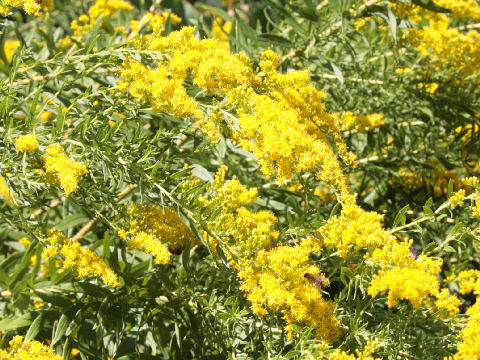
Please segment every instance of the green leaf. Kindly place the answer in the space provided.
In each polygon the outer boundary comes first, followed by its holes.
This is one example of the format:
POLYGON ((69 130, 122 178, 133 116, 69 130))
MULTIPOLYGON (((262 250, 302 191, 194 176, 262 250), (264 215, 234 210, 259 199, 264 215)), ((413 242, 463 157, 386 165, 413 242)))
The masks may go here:
POLYGON ((451 10, 440 6, 436 4, 431 0, 412 0, 412 3, 421 7, 435 12, 444 13, 449 13, 452 11, 451 10))
POLYGON ((448 184, 448 197, 451 197, 453 195, 454 191, 454 187, 452 179, 450 177, 448 184))
POLYGON ((388 22, 390 26, 391 30, 395 43, 397 42, 397 19, 396 17, 390 8, 388 8, 388 22))
POLYGON ((31 128, 31 129, 35 129, 36 127, 36 119, 37 121, 36 115, 37 107, 39 98, 42 91, 42 87, 39 87, 35 93, 33 100, 30 106, 28 115, 26 121, 27 126, 31 128))
POLYGON ((79 213, 75 214, 73 214, 66 217, 56 225, 55 224, 55 229, 59 231, 63 231, 74 228, 77 225, 86 223, 91 220, 83 214, 79 213))
POLYGON ((196 2, 195 7, 203 11, 208 11, 218 16, 224 20, 225 21, 231 22, 234 20, 233 19, 227 12, 222 9, 221 8, 205 4, 206 3, 197 3, 196 2))
POLYGON ((79 281, 74 283, 74 289, 79 292, 81 292, 87 295, 100 298, 105 298, 111 295, 111 292, 107 289, 98 285, 85 281, 79 281))
POLYGON ((337 202, 332 209, 332 211, 330 213, 329 219, 330 219, 337 214, 340 209, 341 205, 341 203, 339 202, 337 202))
POLYGON ((62 131, 64 124, 65 119, 65 115, 64 113, 61 105, 60 104, 57 108, 57 115, 54 129, 54 133, 55 135, 60 133, 62 131))
POLYGON ((190 255, 191 246, 189 241, 184 248, 182 250, 182 264, 185 269, 189 269, 190 255))
POLYGON ((393 223, 393 227, 395 227, 400 224, 403 225, 405 225, 406 221, 406 217, 405 215, 406 213, 409 209, 409 205, 406 205, 398 212, 395 218, 393 223))
POLYGON ((0 331, 5 331, 16 330, 16 329, 28 326, 32 323, 32 319, 33 317, 31 313, 27 313, 19 317, 11 317, 0 320, 0 331))
POLYGON ((201 179, 202 180, 211 182, 214 180, 213 176, 209 173, 207 169, 206 169, 202 166, 198 164, 195 164, 190 167, 193 168, 192 173, 195 176, 201 179))
POLYGON ((443 251, 451 253, 455 253, 456 252, 456 248, 455 250, 452 246, 448 245, 444 247, 443 250, 443 251))
POLYGON ((303 7, 299 9, 299 12, 306 18, 312 21, 317 22, 319 19, 319 17, 317 13, 314 8, 308 7, 303 7))
POLYGON ((56 326, 54 326, 52 334, 52 340, 51 347, 54 347, 59 340, 64 336, 67 328, 69 324, 70 320, 64 313, 60 318, 56 326))
POLYGON ((433 203, 433 200, 431 196, 427 201, 423 207, 423 210, 426 216, 429 216, 433 214, 433 212, 431 208, 433 203))
POLYGON ((216 248, 216 252, 217 252, 223 264, 228 268, 230 268, 230 265, 227 259, 223 250, 220 245, 221 244, 217 244, 216 248))
POLYGON ((61 307, 62 308, 68 308, 72 306, 72 301, 67 297, 58 293, 37 290, 35 293, 37 296, 41 298, 44 302, 61 307))
POLYGON ((29 341, 34 340, 43 324, 43 312, 38 316, 37 316, 33 322, 31 324, 25 336, 25 341, 29 341))
POLYGON ((21 263, 18 265, 13 273, 10 278, 9 287, 10 288, 16 286, 16 282, 18 281, 22 281, 22 275, 27 272, 30 267, 30 260, 36 250, 36 246, 38 245, 38 241, 36 240, 32 242, 24 253, 21 263))
POLYGON ((344 78, 341 70, 332 62, 329 63, 337 78, 343 86, 344 82, 344 78))
POLYGON ((288 39, 282 36, 278 35, 265 33, 266 34, 258 34, 257 36, 257 40, 262 41, 269 42, 267 43, 272 43, 285 46, 293 46, 292 42, 288 39))
POLYGON ((99 38, 99 33, 98 35, 100 25, 103 21, 103 13, 97 20, 94 26, 90 32, 85 44, 86 54, 89 54, 92 50, 96 43, 99 38))

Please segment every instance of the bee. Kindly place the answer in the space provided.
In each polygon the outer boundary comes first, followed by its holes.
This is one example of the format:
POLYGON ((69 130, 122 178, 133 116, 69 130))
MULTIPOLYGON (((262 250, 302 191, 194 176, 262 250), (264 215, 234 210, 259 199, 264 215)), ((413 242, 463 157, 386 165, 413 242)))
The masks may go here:
POLYGON ((304 276, 310 283, 314 285, 321 290, 323 289, 329 285, 329 283, 328 279, 323 276, 317 276, 310 273, 305 273, 304 276))

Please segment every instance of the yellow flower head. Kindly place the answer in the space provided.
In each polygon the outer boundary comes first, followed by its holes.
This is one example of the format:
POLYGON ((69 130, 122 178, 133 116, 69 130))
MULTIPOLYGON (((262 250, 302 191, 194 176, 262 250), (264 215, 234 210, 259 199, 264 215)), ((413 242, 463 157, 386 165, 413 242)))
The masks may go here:
POLYGON ((39 146, 39 144, 37 139, 34 134, 29 134, 20 137, 16 139, 15 145, 18 152, 34 152, 39 146))
POLYGON ((60 255, 63 261, 62 269, 70 268, 75 269, 79 277, 87 277, 93 275, 101 278, 104 283, 113 287, 118 286, 119 285, 117 276, 100 257, 87 248, 82 247, 79 242, 73 242, 69 239, 66 238, 64 234, 55 230, 50 230, 47 241, 51 244, 45 248, 42 254, 42 257, 47 260, 55 256, 60 255))
MULTIPOLYGON (((119 232, 120 237, 125 238, 130 238, 129 245, 133 248, 140 248, 155 255, 153 242, 158 243, 158 247, 164 249, 170 248, 176 250, 184 246, 189 242, 195 244, 195 237, 191 231, 182 220, 174 209, 167 207, 163 207, 153 204, 148 204, 132 203, 129 208, 126 216, 120 219, 121 225, 121 229, 119 232), (148 243, 151 245, 140 246, 141 243, 148 243)), ((162 250, 163 255, 166 252, 162 250)))
POLYGON ((14 7, 23 8, 27 14, 34 15, 39 15, 41 8, 40 4, 35 0, 3 0, 0 4, 0 15, 7 16, 13 6, 14 7))
POLYGON ((10 191, 6 183, 5 179, 1 176, 0 177, 0 198, 1 198, 8 201, 12 200, 12 196, 10 191))
POLYGON ((363 248, 381 246, 389 242, 390 236, 388 232, 383 229, 381 224, 383 216, 375 212, 368 212, 363 210, 354 202, 347 202, 344 206, 339 216, 332 217, 325 225, 318 229, 319 234, 323 239, 323 243, 334 247, 338 252, 340 256, 345 257, 348 253, 350 249, 357 251, 363 248))
POLYGON ((436 295, 437 299, 435 302, 436 309, 445 309, 450 317, 454 316, 454 315, 459 313, 460 309, 459 308, 462 304, 460 299, 454 295, 450 294, 448 289, 442 289, 440 293, 436 295))
POLYGON ((91 6, 88 10, 88 14, 83 14, 76 20, 72 20, 71 27, 77 37, 91 30, 101 15, 105 18, 110 17, 119 11, 129 11, 133 10, 133 6, 127 2, 122 0, 96 0, 94 5, 91 6))
POLYGON ((450 204, 451 207, 454 208, 459 205, 463 203, 465 196, 466 193, 464 189, 461 189, 458 191, 453 195, 449 198, 450 204))
POLYGON ((4 46, 4 51, 6 59, 10 62, 16 49, 21 45, 20 41, 16 40, 6 40, 4 46))
POLYGON ((43 156, 45 170, 47 174, 53 175, 54 179, 64 191, 66 196, 68 196, 76 190, 81 176, 88 173, 87 167, 84 164, 76 162, 70 159, 65 155, 63 147, 58 144, 50 144, 46 150, 46 152, 43 156))
POLYGON ((37 341, 24 341, 22 336, 14 336, 12 340, 9 343, 9 347, 7 350, 8 352, 4 353, 0 352, 0 359, 11 360, 21 359, 24 360, 60 360, 63 358, 59 355, 56 355, 53 349, 37 341))
POLYGON ((304 324, 314 328, 318 338, 330 341, 335 339, 339 333, 339 321, 333 314, 333 308, 334 304, 323 299, 321 290, 314 281, 310 281, 307 277, 322 278, 319 267, 308 264, 310 254, 319 250, 318 242, 311 239, 306 239, 297 246, 280 246, 271 250, 260 250, 254 259, 246 259, 241 263, 238 275, 243 282, 242 289, 246 291, 253 311, 260 315, 266 314, 269 310, 282 313, 286 323, 285 329, 289 337, 293 337, 293 324, 304 324))

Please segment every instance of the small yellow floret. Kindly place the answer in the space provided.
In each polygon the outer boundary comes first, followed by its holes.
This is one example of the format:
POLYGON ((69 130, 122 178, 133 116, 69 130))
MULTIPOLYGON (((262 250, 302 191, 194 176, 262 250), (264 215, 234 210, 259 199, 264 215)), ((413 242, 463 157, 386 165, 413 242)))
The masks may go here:
POLYGON ((40 120, 44 123, 50 120, 54 115, 55 114, 51 111, 45 111, 47 112, 42 112, 39 116, 40 120))
POLYGON ((459 205, 463 203, 465 196, 466 193, 464 189, 461 189, 458 191, 453 195, 449 198, 450 204, 451 207, 454 208, 459 205))
POLYGON ((34 152, 39 146, 39 144, 37 139, 34 134, 29 134, 20 137, 16 139, 15 145, 18 152, 34 152))
POLYGON ((439 84, 437 83, 432 83, 425 85, 426 91, 431 94, 435 93, 439 86, 439 84))

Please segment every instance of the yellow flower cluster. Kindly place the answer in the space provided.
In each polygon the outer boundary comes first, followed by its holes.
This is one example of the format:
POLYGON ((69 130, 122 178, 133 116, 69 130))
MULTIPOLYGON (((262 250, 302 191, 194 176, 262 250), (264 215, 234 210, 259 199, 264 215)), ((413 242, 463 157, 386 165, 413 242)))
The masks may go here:
POLYGON ((47 261, 51 258, 60 255, 63 260, 62 268, 65 269, 70 268, 75 269, 78 276, 83 278, 93 275, 101 278, 104 283, 113 287, 118 286, 119 285, 117 276, 98 255, 94 254, 90 249, 81 247, 80 242, 73 242, 69 239, 66 238, 64 234, 55 230, 51 230, 49 233, 48 241, 50 245, 45 248, 42 253, 42 257, 47 261))
POLYGON ((181 23, 182 19, 175 14, 164 10, 161 14, 148 12, 144 15, 140 21, 134 20, 130 20, 130 36, 135 38, 139 44, 149 43, 154 36, 158 36, 163 30, 164 26, 168 20, 174 25, 181 23), (139 33, 142 28, 148 24, 154 34, 146 34, 139 37, 139 33))
POLYGON ((480 297, 480 270, 466 270, 460 272, 457 277, 460 284, 460 290, 459 290, 461 294, 474 293, 478 297, 480 297))
POLYGON ((262 87, 266 92, 257 93, 253 86, 242 86, 231 93, 230 103, 236 105, 237 109, 239 130, 233 133, 233 138, 257 157, 264 174, 271 175, 276 171, 279 180, 291 178, 294 172, 312 171, 318 173, 318 179, 333 184, 343 194, 348 193, 348 185, 337 157, 332 148, 334 144, 346 164, 353 164, 355 156, 348 152, 342 138, 340 130, 333 116, 327 113, 323 101, 326 94, 317 90, 310 82, 310 77, 307 71, 299 71, 283 74, 276 72, 281 57, 272 51, 268 50, 261 54, 260 69, 263 76, 262 87), (332 137, 333 144, 326 140, 326 134, 332 137))
POLYGON ((29 134, 20 137, 16 139, 15 145, 18 152, 33 152, 38 148, 39 144, 37 139, 34 134, 29 134))
POLYGON ((88 169, 84 164, 76 162, 70 159, 65 155, 63 147, 58 144, 52 144, 47 147, 45 154, 43 156, 45 172, 53 176, 52 180, 64 190, 66 197, 76 190, 81 176, 88 173, 88 169))
POLYGON ((37 341, 24 341, 22 336, 14 336, 12 340, 9 343, 9 348, 0 350, 0 360, 16 360, 20 359, 25 360, 60 360, 63 358, 59 355, 56 355, 53 349, 37 341))
POLYGON ((477 298, 476 303, 465 312, 470 316, 464 329, 459 333, 463 341, 457 346, 458 351, 453 358, 455 360, 463 360, 480 359, 480 303, 478 297, 477 298))
POLYGON ((465 327, 461 330, 460 335, 462 341, 458 346, 458 351, 451 360, 463 360, 480 359, 480 270, 467 270, 459 273, 457 279, 460 283, 460 293, 465 294, 473 292, 476 297, 476 301, 474 305, 469 308, 465 313, 470 316, 466 321, 465 327))
POLYGON ((472 207, 472 215, 476 217, 480 217, 480 181, 477 177, 473 176, 472 177, 468 177, 461 180, 463 184, 474 188, 475 191, 473 199, 475 203, 472 207))
POLYGON ((54 114, 52 111, 46 111, 39 114, 39 117, 42 122, 43 123, 47 122, 51 119, 53 118, 54 114))
POLYGON ((39 15, 41 8, 40 3, 36 0, 2 0, 0 4, 0 16, 6 17, 9 13, 12 7, 23 8, 27 14, 35 15, 39 15))
POLYGON ((170 261, 170 253, 168 247, 164 244, 156 240, 155 236, 150 233, 148 233, 141 231, 130 237, 128 244, 131 249, 139 249, 149 253, 153 255, 155 260, 155 264, 168 264, 170 261))
POLYGON ((336 116, 340 126, 344 130, 349 130, 354 128, 359 131, 371 130, 373 128, 384 124, 385 120, 383 114, 373 113, 375 114, 359 115, 354 115, 352 111, 348 111, 336 116))
POLYGON ((333 149, 335 147, 344 161, 350 164, 354 162, 354 155, 348 152, 335 119, 325 111, 323 101, 325 94, 317 90, 310 82, 310 77, 305 70, 284 74, 278 73, 279 55, 267 50, 261 56, 260 69, 254 70, 248 57, 244 54, 233 54, 221 47, 216 39, 197 40, 194 35, 195 28, 184 27, 164 37, 158 34, 149 38, 142 46, 148 50, 157 52, 158 60, 155 68, 150 68, 132 59, 124 62, 121 74, 124 81, 119 84, 119 90, 127 90, 138 100, 151 103, 155 111, 165 111, 181 118, 190 118, 214 143, 220 139, 220 128, 226 128, 233 139, 257 157, 263 172, 267 175, 277 174, 280 180, 290 178, 293 172, 312 171, 319 173, 319 179, 330 181, 343 192, 347 192, 348 187, 338 159, 333 149), (189 94, 184 84, 189 74, 194 84, 208 94, 214 94, 222 100, 214 107, 201 104, 189 94))
POLYGON ((372 17, 365 16, 367 17, 358 18, 360 19, 355 20, 355 29, 356 31, 360 31, 366 24, 370 22, 371 18, 372 17))
POLYGON ((305 274, 324 279, 318 267, 308 264, 310 253, 320 251, 317 241, 310 239, 306 239, 296 246, 279 246, 269 251, 260 250, 255 258, 243 260, 238 274, 239 278, 243 280, 242 289, 248 293, 247 297, 252 304, 252 310, 259 315, 267 314, 266 308, 282 313, 286 323, 285 329, 289 337, 294 336, 293 324, 303 324, 315 329, 315 336, 332 342, 339 334, 339 321, 333 314, 334 303, 322 299, 321 288, 305 279, 305 274))
POLYGON ((185 27, 178 31, 173 32, 167 37, 153 36, 147 44, 149 50, 153 50, 165 55, 164 60, 159 62, 157 68, 151 69, 133 60, 124 62, 122 76, 125 82, 118 85, 120 89, 126 88, 133 96, 142 101, 149 101, 153 106, 155 111, 165 111, 181 118, 190 117, 209 137, 212 142, 217 142, 220 138, 219 131, 212 119, 206 116, 202 111, 198 102, 192 97, 187 94, 187 90, 183 85, 188 72, 195 73, 194 84, 212 91, 217 82, 221 82, 223 86, 232 87, 231 81, 236 82, 235 75, 239 73, 251 73, 250 69, 245 63, 245 59, 238 56, 233 56, 225 50, 218 49, 216 41, 211 39, 200 41, 194 38, 194 27, 185 27))
POLYGON ((226 181, 225 177, 228 169, 224 164, 217 171, 213 181, 207 190, 207 194, 210 193, 209 196, 201 196, 198 200, 202 206, 221 207, 226 209, 235 210, 252 202, 258 199, 258 192, 256 188, 248 188, 245 186, 237 179, 226 181))
POLYGON ((340 215, 333 216, 325 225, 318 229, 317 236, 322 239, 322 245, 331 246, 336 249, 339 256, 346 257, 351 250, 357 252, 365 248, 374 250, 370 255, 368 251, 364 258, 371 260, 379 269, 368 286, 368 294, 374 297, 381 293, 387 293, 388 306, 393 307, 399 299, 409 300, 416 309, 421 306, 423 300, 429 296, 438 296, 440 283, 436 277, 441 271, 442 261, 421 255, 417 258, 411 252, 412 241, 398 242, 388 231, 384 230, 381 224, 383 216, 374 212, 366 212, 355 203, 355 198, 351 197, 344 204, 340 215))
POLYGON ((459 134, 463 133, 463 135, 461 138, 462 141, 468 142, 473 140, 474 142, 476 139, 476 135, 480 130, 480 129, 479 125, 475 124, 468 124, 464 126, 458 126, 455 130, 455 134, 459 134))
POLYGON ((144 204, 132 203, 129 208, 126 216, 120 219, 121 227, 118 231, 118 235, 123 239, 128 239, 129 247, 133 249, 140 249, 153 255, 157 264, 166 264, 170 262, 170 255, 169 248, 175 251, 179 249, 188 243, 195 244, 195 237, 191 231, 172 208, 166 207, 162 208, 154 204, 144 204))
POLYGON ((428 11, 415 5, 407 5, 403 3, 392 4, 399 16, 408 16, 412 22, 418 25, 425 23, 429 25, 410 28, 406 35, 422 55, 431 57, 433 67, 437 64, 445 64, 455 71, 459 70, 465 75, 477 74, 480 69, 480 33, 475 30, 464 32, 453 24, 454 20, 461 18, 463 19, 480 20, 480 5, 475 0, 440 0, 435 3, 452 11, 450 14, 444 14, 428 11))
POLYGON ((0 197, 5 200, 11 200, 12 198, 10 191, 6 183, 5 179, 1 176, 0 177, 0 197))
POLYGON ((478 188, 480 185, 480 181, 478 178, 478 177, 473 176, 471 177, 467 177, 463 179, 462 178, 462 183, 469 186, 476 188, 478 188))
POLYGON ((459 205, 463 203, 466 193, 464 189, 461 189, 458 191, 453 195, 449 198, 450 204, 451 207, 454 208, 459 205))
POLYGON ((476 205, 472 206, 472 215, 476 217, 480 217, 480 194, 476 194, 475 197, 475 204, 476 205))
MULTIPOLYGON (((222 209, 219 215, 213 220, 207 222, 208 227, 216 232, 223 242, 223 245, 227 245, 231 252, 242 258, 249 258, 254 256, 261 249, 266 249, 271 247, 276 241, 279 235, 278 231, 272 229, 277 221, 275 215, 267 211, 259 211, 255 212, 248 210, 245 206, 258 199, 258 193, 256 189, 250 189, 243 185, 236 178, 225 182, 225 176, 227 171, 227 167, 223 166, 218 170, 213 182, 206 190, 207 195, 199 198, 198 203, 204 207, 208 207, 212 210, 218 209, 222 209)), ((217 244, 217 239, 211 239, 207 239, 214 249, 217 244)), ((236 267, 239 265, 232 261, 232 265, 236 267)))
POLYGON ((94 26, 101 15, 105 18, 106 17, 110 17, 118 11, 129 11, 133 10, 133 6, 127 2, 122 0, 96 0, 95 4, 91 6, 88 10, 88 14, 82 14, 78 20, 72 20, 71 27, 77 37, 91 30, 94 26))
POLYGON ((335 350, 334 352, 329 355, 328 360, 377 360, 372 355, 375 351, 377 349, 381 346, 379 340, 374 340, 369 342, 368 340, 363 352, 356 350, 356 356, 352 355, 349 355, 345 352, 339 349, 335 350))
POLYGON ((427 93, 434 94, 438 88, 439 86, 439 84, 437 83, 430 83, 426 84, 420 83, 417 85, 420 87, 424 87, 427 93))
POLYGON ((381 223, 383 216, 375 212, 366 212, 357 205, 353 199, 345 203, 343 207, 340 215, 332 217, 325 225, 318 229, 318 235, 322 240, 324 245, 333 246, 341 257, 346 257, 350 249, 356 251, 368 247, 380 247, 389 242, 390 236, 388 232, 383 229, 381 223))
POLYGON ((380 267, 379 272, 375 275, 369 285, 368 290, 369 295, 374 297, 381 292, 387 292, 387 303, 389 307, 395 306, 398 299, 402 299, 409 300, 415 308, 419 308, 423 300, 429 296, 436 296, 439 292, 439 283, 437 276, 441 271, 442 261, 434 259, 424 255, 420 255, 415 259, 411 252, 412 241, 397 242, 392 238, 383 248, 375 249, 371 257, 380 267))
POLYGON ((251 211, 245 207, 258 198, 257 189, 250 189, 243 185, 236 179, 225 181, 227 167, 221 166, 212 183, 205 190, 206 195, 196 200, 199 205, 212 211, 220 209, 218 215, 206 225, 215 235, 214 239, 206 233, 207 240, 215 251, 217 243, 228 250, 227 256, 230 263, 238 272, 238 276, 242 281, 242 289, 246 292, 253 311, 260 316, 270 311, 281 313, 286 322, 285 329, 291 338, 294 334, 294 325, 314 327, 316 336, 328 340, 333 340, 339 333, 339 321, 333 314, 334 303, 322 299, 321 286, 328 285, 328 281, 320 272, 319 268, 308 263, 310 254, 320 250, 318 242, 309 237, 296 246, 282 246, 274 247, 279 237, 279 232, 273 229, 277 221, 275 215, 267 211, 251 211))
POLYGON ((451 317, 459 313, 460 309, 459 309, 462 304, 460 299, 454 295, 450 294, 448 289, 443 289, 436 295, 437 299, 435 302, 435 307, 440 310, 443 309, 447 311, 447 315, 451 317))

